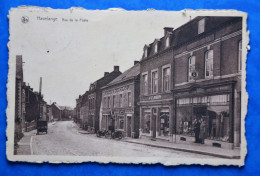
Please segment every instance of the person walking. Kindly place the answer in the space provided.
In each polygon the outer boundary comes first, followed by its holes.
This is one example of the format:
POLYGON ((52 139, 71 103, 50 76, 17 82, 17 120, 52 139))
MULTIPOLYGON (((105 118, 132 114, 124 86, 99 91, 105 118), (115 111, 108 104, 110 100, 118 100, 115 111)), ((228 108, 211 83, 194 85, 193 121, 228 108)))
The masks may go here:
POLYGON ((206 124, 203 118, 201 119, 200 128, 200 132, 199 136, 201 144, 205 144, 204 143, 206 136, 206 124))
POLYGON ((200 141, 199 142, 200 128, 200 123, 198 119, 196 118, 194 122, 194 127, 195 139, 195 143, 199 143, 200 141))

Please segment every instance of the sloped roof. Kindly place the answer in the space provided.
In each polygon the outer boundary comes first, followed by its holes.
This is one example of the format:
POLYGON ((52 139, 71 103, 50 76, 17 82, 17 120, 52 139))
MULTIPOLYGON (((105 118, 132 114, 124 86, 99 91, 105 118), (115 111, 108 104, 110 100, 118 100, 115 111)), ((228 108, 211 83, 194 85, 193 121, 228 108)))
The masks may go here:
POLYGON ((72 110, 74 109, 68 106, 61 106, 56 103, 52 103, 60 110, 65 110, 63 109, 72 110))
POLYGON ((106 86, 108 86, 115 85, 113 84, 119 83, 121 82, 137 76, 140 74, 140 63, 139 63, 135 64, 135 65, 124 72, 112 81, 106 86))

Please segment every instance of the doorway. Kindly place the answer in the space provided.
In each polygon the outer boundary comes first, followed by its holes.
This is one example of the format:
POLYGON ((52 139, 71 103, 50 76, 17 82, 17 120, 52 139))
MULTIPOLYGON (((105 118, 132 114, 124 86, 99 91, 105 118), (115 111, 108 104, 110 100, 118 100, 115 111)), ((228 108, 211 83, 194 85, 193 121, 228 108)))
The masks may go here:
POLYGON ((127 137, 131 137, 131 130, 132 132, 131 127, 131 119, 132 117, 131 116, 127 116, 127 127, 126 131, 127 133, 127 137))

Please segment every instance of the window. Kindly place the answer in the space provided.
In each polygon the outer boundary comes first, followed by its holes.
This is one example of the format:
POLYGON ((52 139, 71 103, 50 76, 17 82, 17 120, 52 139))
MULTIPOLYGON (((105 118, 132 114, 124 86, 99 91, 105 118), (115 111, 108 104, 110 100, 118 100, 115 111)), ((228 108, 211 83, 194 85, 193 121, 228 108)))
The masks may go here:
POLYGON ((242 40, 239 41, 238 52, 238 71, 241 71, 242 69, 242 40))
POLYGON ((157 53, 158 51, 158 43, 156 43, 154 47, 154 53, 157 53))
POLYGON ((198 23, 198 34, 200 34, 204 32, 205 30, 205 18, 201 19, 198 23))
POLYGON ((148 51, 147 53, 147 48, 145 46, 144 51, 144 57, 147 57, 148 51))
POLYGON ((148 74, 144 74, 143 77, 143 92, 146 96, 148 93, 148 74))
POLYGON ((106 109, 107 106, 106 97, 105 96, 103 101, 104 103, 103 105, 106 109))
POLYGON ((131 105, 131 92, 128 92, 128 107, 131 107, 132 103, 131 105))
POLYGON ((170 67, 165 67, 167 68, 163 68, 163 90, 165 91, 169 91, 170 89, 170 67))
POLYGON ((108 106, 107 104, 108 108, 110 108, 110 97, 108 97, 107 100, 108 100, 107 102, 108 106))
POLYGON ((153 71, 152 74, 152 93, 157 93, 158 91, 158 71, 153 71))
POLYGON ((194 77, 192 76, 192 72, 196 71, 195 70, 195 60, 196 60, 195 56, 192 56, 190 57, 188 63, 189 61, 188 70, 189 72, 188 77, 188 81, 190 81, 194 80, 194 77))
POLYGON ((123 95, 121 93, 119 96, 119 106, 122 107, 123 107, 123 95))
POLYGON ((166 48, 169 47, 170 43, 169 37, 167 37, 166 40, 166 46, 165 44, 166 48))
POLYGON ((113 107, 116 107, 116 103, 115 105, 116 101, 115 103, 116 96, 114 94, 113 97, 113 101, 112 99, 113 107))
POLYGON ((205 78, 213 78, 213 50, 210 50, 206 52, 205 55, 205 78))

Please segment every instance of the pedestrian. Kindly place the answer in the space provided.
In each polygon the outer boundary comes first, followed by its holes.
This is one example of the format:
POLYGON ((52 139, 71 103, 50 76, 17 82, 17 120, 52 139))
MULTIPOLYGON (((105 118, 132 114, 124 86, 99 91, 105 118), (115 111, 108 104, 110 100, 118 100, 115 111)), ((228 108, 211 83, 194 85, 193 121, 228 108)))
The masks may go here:
POLYGON ((204 143, 206 136, 206 124, 204 120, 205 119, 201 119, 200 128, 200 135, 199 135, 201 142, 201 144, 205 144, 204 143))
POLYGON ((200 123, 198 119, 196 118, 194 122, 194 127, 195 139, 195 143, 199 143, 201 141, 199 141, 200 127, 200 123))

